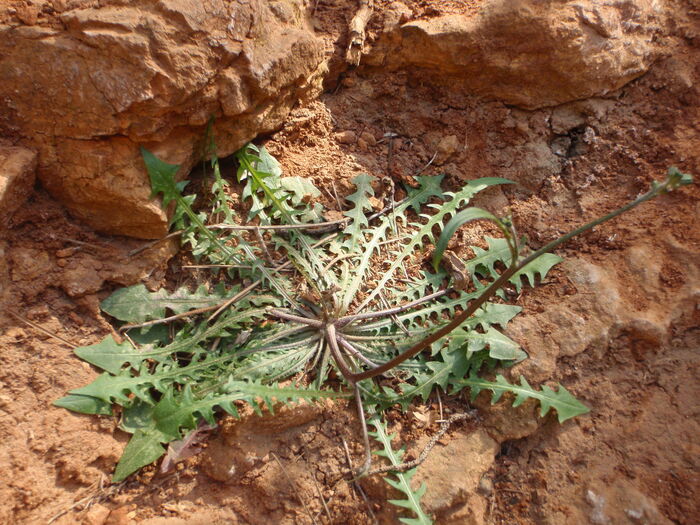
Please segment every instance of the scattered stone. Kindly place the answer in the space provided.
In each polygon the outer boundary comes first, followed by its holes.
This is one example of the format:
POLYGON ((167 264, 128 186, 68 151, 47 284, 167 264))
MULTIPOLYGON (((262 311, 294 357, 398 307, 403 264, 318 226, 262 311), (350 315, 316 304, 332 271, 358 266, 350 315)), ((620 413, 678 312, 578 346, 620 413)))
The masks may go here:
POLYGON ((450 135, 442 138, 438 144, 437 149, 438 154, 435 160, 435 164, 439 165, 443 164, 452 158, 461 147, 459 139, 454 135, 450 135))
POLYGON ((567 157, 572 144, 571 138, 567 136, 559 136, 552 140, 551 146, 552 152, 556 155, 560 157, 567 157))
POLYGON ((355 132, 350 130, 344 130, 346 131, 341 131, 334 134, 335 140, 342 144, 354 144, 357 140, 357 136, 355 132))
POLYGON ((375 146, 377 142, 377 141, 374 135, 368 131, 363 131, 360 136, 360 139, 364 140, 367 144, 369 146, 375 146))
POLYGON ((591 523, 598 525, 606 525, 611 522, 605 513, 605 505, 606 501, 604 497, 595 493, 591 490, 586 491, 586 499, 591 506, 592 507, 589 515, 591 523))
POLYGON ((111 512, 109 508, 103 505, 99 504, 93 504, 87 512, 83 521, 84 525, 104 525, 108 518, 111 512))
POLYGON ((480 479, 479 484, 477 489, 479 493, 485 496, 489 496, 493 492, 494 488, 493 481, 488 476, 484 476, 480 479))

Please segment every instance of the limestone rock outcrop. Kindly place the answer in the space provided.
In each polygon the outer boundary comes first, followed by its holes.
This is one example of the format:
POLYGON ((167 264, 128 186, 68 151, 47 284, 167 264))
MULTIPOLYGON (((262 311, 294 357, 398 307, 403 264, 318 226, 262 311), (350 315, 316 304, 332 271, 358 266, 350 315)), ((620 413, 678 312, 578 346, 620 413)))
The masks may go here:
POLYGON ((202 155, 207 124, 214 117, 213 129, 219 156, 228 155, 259 134, 278 128, 295 102, 319 91, 324 45, 307 26, 302 0, 251 1, 199 0, 164 0, 134 4, 116 0, 98 2, 82 1, 32 2, 41 9, 27 17, 26 9, 5 9, 0 15, 0 133, 38 151, 38 176, 43 186, 75 215, 100 231, 151 239, 165 234, 168 222, 157 201, 150 200, 150 186, 138 148, 143 145, 168 162, 181 164, 185 174, 202 155))
POLYGON ((417 20, 397 26, 376 44, 363 63, 393 69, 424 70, 427 81, 446 82, 455 87, 461 86, 468 91, 527 109, 535 109, 593 96, 605 95, 644 73, 652 63, 656 51, 654 39, 662 22, 661 1, 655 0, 484 0, 477 15, 471 16, 452 14, 417 20))

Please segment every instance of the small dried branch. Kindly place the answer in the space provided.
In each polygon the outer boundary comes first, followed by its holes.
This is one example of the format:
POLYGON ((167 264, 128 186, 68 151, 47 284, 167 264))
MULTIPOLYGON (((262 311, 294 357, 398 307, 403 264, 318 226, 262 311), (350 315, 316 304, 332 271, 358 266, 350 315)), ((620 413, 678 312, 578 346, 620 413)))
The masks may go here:
POLYGON ((11 316, 17 319, 38 331, 44 334, 73 348, 77 347, 78 345, 53 333, 49 331, 37 324, 11 311, 7 311, 11 316))
POLYGON ((359 0, 359 5, 356 13, 349 25, 349 41, 346 56, 346 61, 353 66, 359 66, 363 51, 366 38, 366 26, 370 19, 373 13, 374 0, 359 0))
POLYGON ((367 472, 367 476, 391 472, 405 472, 422 464, 428 456, 430 452, 441 438, 448 431, 452 424, 470 418, 476 417, 475 411, 465 413, 455 414, 451 416, 441 424, 441 428, 430 440, 423 449, 417 459, 403 463, 397 466, 390 465, 377 468, 367 472))

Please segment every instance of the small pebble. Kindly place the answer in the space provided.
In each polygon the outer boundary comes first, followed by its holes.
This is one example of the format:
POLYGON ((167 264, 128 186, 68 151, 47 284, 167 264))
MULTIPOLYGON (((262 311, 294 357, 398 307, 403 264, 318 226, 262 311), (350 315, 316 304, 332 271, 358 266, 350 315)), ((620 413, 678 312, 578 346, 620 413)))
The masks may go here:
POLYGON ((372 146, 376 145, 376 139, 374 135, 368 131, 364 131, 360 136, 360 140, 363 140, 368 146, 372 146))
POLYGON ((352 144, 357 141, 357 137, 356 133, 350 130, 346 130, 339 132, 335 133, 334 138, 335 136, 336 141, 342 144, 352 144))

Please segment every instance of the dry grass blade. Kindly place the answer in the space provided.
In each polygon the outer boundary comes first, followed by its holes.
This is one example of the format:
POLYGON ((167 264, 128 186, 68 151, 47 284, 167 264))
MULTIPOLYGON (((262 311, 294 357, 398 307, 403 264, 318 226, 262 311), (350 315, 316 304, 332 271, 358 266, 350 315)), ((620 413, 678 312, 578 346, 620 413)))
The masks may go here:
POLYGON ((27 319, 12 311, 7 311, 10 315, 31 327, 36 330, 52 338, 73 348, 77 347, 78 345, 62 337, 55 334, 35 323, 27 319))
POLYGON ((294 482, 284 466, 278 457, 273 453, 270 454, 279 466, 288 482, 291 489, 297 496, 297 498, 314 524, 315 525, 317 524, 315 517, 311 512, 306 503, 295 486, 294 482))

